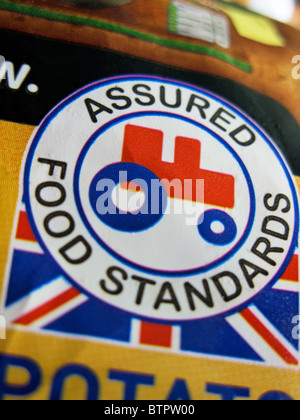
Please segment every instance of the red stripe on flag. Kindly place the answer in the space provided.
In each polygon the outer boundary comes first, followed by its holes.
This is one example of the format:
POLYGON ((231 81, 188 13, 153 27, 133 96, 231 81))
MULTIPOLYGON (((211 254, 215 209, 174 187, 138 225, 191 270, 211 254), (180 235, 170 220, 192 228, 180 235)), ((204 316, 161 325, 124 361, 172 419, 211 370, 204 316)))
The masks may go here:
POLYGON ((21 211, 19 215, 19 219, 18 224, 16 238, 22 240, 34 242, 37 242, 30 225, 26 212, 22 211, 21 211))
POLYGON ((298 282, 299 280, 299 259, 298 255, 294 255, 290 263, 285 272, 281 277, 281 279, 287 280, 289 281, 298 282))
POLYGON ((66 303, 70 301, 81 294, 78 290, 74 288, 70 288, 70 289, 37 308, 26 314, 13 321, 13 323, 27 326, 35 321, 51 312, 66 303))
POLYGON ((249 309, 246 309, 240 313, 243 317, 255 330, 272 348, 284 361, 291 365, 298 365, 298 361, 280 342, 262 323, 249 309))
POLYGON ((169 326, 144 322, 141 322, 140 331, 140 344, 156 346, 168 348, 172 348, 172 326, 169 326))

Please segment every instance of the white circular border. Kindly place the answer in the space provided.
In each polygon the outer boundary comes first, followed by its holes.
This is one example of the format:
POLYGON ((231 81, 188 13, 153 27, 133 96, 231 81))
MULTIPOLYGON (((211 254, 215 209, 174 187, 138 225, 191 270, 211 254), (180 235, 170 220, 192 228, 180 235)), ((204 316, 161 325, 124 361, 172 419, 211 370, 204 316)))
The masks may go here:
MULTIPOLYGON (((238 115, 242 120, 246 120, 260 135, 268 144, 277 158, 287 178, 290 188, 294 207, 295 219, 294 230, 289 248, 280 267, 268 282, 258 291, 229 307, 222 302, 217 311, 208 311, 200 313, 194 313, 183 308, 186 312, 184 316, 173 311, 168 307, 166 311, 162 310, 159 314, 146 304, 141 311, 140 308, 134 308, 134 302, 122 305, 116 303, 114 299, 107 299, 100 295, 92 292, 86 287, 74 280, 72 273, 66 276, 81 289, 84 293, 88 293, 120 309, 128 311, 143 317, 168 320, 184 320, 204 318, 235 311, 237 307, 242 307, 258 293, 275 282, 285 270, 292 256, 298 241, 299 215, 299 210, 296 189, 290 172, 281 153, 275 145, 261 129, 247 116, 233 105, 216 95, 203 89, 174 80, 153 77, 141 76, 124 76, 105 80, 98 82, 86 87, 70 96, 55 108, 43 121, 33 137, 32 144, 29 151, 25 167, 25 189, 25 198, 28 214, 35 234, 46 252, 53 256, 46 246, 44 242, 40 237, 39 230, 34 221, 31 203, 33 197, 28 188, 30 184, 27 180, 31 171, 31 166, 33 155, 43 134, 51 123, 52 119, 57 116, 60 111, 85 94, 94 91, 98 88, 114 84, 116 86, 117 82, 132 81, 157 82, 161 84, 169 84, 189 90, 199 92, 212 100, 222 104, 238 115)), ((127 297, 132 296, 132 292, 137 291, 132 287, 127 287, 127 297)), ((58 264, 62 266, 60 261, 54 258, 58 264)), ((174 288, 178 291, 176 284, 174 288)), ((190 276, 188 281, 192 281, 190 276)))

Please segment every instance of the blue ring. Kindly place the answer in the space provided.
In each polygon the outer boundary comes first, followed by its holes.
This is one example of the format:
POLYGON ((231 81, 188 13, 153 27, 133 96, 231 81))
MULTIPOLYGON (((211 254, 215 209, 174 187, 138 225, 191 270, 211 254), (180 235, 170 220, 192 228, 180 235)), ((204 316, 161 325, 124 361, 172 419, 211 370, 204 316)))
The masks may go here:
MULTIPOLYGON (((203 222, 198 225, 198 229, 201 236, 208 242, 217 246, 224 246, 230 244, 236 237, 237 233, 237 229, 236 225, 234 221, 228 214, 223 211, 217 210, 212 209, 205 212, 203 222), (222 223, 224 227, 224 232, 220 233, 215 233, 211 230, 211 226, 214 221, 218 221, 222 223)), ((202 220, 203 215, 201 215, 200 218, 202 220)))

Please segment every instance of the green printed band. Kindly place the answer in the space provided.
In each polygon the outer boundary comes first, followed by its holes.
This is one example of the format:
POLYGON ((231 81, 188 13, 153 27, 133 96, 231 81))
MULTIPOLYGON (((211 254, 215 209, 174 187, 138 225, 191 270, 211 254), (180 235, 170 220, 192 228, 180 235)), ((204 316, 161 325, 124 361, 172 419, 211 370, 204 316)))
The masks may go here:
POLYGON ((236 59, 227 54, 212 48, 164 38, 138 31, 122 26, 90 18, 66 14, 42 9, 35 7, 0 0, 0 9, 30 16, 66 23, 80 25, 106 30, 128 36, 148 42, 154 43, 161 46, 174 49, 182 50, 195 53, 207 55, 219 59, 244 71, 251 73, 252 69, 250 64, 244 62, 236 59))

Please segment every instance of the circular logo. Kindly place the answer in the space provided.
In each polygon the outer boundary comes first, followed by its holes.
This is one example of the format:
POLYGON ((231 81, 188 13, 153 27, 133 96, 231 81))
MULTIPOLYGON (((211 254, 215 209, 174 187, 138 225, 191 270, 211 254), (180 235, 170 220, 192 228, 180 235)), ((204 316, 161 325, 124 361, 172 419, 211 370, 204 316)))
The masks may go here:
POLYGON ((205 90, 176 81, 144 76, 127 76, 100 81, 81 90, 65 100, 47 116, 35 134, 26 164, 25 189, 26 206, 36 235, 46 251, 50 254, 77 288, 107 303, 140 316, 166 320, 181 320, 205 318, 230 311, 246 303, 258 293, 276 281, 286 268, 297 244, 298 226, 298 205, 296 191, 287 165, 273 142, 242 112, 224 100, 205 90))

